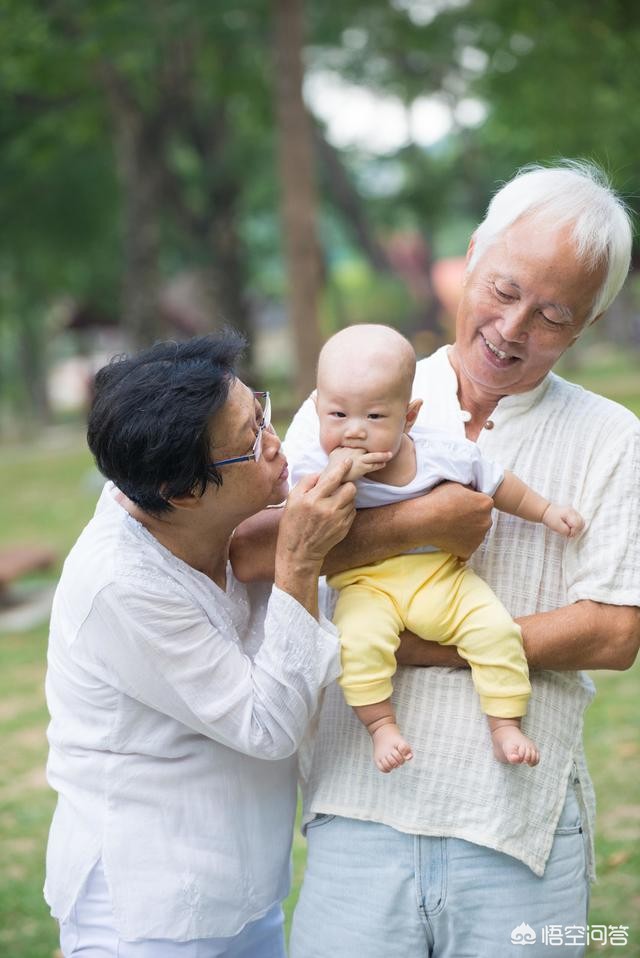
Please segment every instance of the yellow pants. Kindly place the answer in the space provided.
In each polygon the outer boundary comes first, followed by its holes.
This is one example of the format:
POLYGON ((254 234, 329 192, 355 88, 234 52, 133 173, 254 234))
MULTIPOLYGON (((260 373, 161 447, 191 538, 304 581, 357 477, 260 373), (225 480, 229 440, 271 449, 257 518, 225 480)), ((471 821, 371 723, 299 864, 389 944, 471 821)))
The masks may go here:
POLYGON ((373 704, 389 698, 392 692, 391 678, 396 670, 395 653, 399 645, 399 633, 406 628, 424 639, 456 647, 459 653, 469 664, 482 709, 486 714, 503 718, 519 717, 525 714, 530 691, 527 664, 523 649, 520 629, 486 583, 459 559, 442 552, 397 556, 372 565, 355 568, 329 578, 329 584, 340 591, 334 618, 341 634, 343 675, 340 680, 347 703, 353 706, 373 704))

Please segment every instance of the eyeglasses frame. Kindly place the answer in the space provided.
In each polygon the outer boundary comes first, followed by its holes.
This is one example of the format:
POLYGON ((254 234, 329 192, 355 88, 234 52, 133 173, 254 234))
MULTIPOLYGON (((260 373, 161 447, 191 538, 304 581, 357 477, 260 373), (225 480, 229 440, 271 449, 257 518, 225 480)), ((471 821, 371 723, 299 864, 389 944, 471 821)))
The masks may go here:
POLYGON ((271 403, 269 391, 254 391, 253 394, 256 399, 263 399, 263 417, 261 421, 258 425, 259 430, 252 448, 251 452, 245 455, 221 460, 209 463, 210 468, 218 468, 225 465, 251 461, 259 461, 261 456, 263 432, 271 426, 271 403))

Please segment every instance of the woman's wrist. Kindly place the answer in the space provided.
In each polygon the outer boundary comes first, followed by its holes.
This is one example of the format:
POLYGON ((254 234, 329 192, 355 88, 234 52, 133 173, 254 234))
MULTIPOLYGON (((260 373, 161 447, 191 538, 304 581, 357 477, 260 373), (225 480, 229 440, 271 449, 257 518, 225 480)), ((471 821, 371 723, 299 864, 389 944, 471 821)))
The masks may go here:
POLYGON ((304 607, 314 617, 318 618, 318 579, 321 572, 321 560, 293 556, 284 558, 276 555, 275 577, 274 582, 277 587, 290 595, 304 607))

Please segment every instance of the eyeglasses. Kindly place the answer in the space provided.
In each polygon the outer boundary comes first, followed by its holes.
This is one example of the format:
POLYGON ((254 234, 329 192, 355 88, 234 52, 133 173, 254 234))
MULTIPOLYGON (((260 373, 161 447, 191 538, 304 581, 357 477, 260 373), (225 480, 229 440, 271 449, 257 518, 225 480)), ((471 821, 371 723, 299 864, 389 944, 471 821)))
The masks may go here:
POLYGON ((249 461, 259 461, 262 451, 262 439, 265 429, 270 428, 271 422, 271 408, 270 393, 267 391, 260 391, 253 394, 256 399, 262 402, 262 418, 258 425, 258 434, 253 445, 250 453, 240 456, 212 462, 209 465, 216 468, 225 465, 249 461))

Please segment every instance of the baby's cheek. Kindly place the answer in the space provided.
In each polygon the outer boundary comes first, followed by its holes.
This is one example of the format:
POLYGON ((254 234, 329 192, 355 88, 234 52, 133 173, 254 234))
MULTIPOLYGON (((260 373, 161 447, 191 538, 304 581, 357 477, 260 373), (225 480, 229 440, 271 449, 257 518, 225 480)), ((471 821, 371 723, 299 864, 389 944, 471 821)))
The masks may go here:
POLYGON ((324 452, 328 455, 336 448, 340 446, 341 430, 328 423, 323 424, 321 421, 319 436, 320 445, 324 452))

